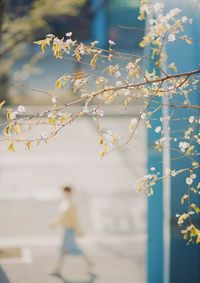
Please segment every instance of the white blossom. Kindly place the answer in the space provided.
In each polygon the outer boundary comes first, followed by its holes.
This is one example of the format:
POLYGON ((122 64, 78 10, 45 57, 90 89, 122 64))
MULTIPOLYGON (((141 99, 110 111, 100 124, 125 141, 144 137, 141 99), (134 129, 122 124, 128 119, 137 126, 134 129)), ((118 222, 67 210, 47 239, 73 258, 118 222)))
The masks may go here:
POLYGON ((177 174, 178 173, 174 170, 171 170, 170 173, 172 177, 175 177, 177 174))
POLYGON ((157 133, 161 132, 161 126, 159 126, 155 128, 155 132, 157 133))
POLYGON ((155 23, 158 22, 154 19, 149 19, 150 26, 151 25, 157 24, 155 23))
POLYGON ((94 41, 92 42, 91 43, 92 48, 93 47, 100 42, 98 41, 94 41))
POLYGON ((184 194, 182 197, 182 199, 188 199, 189 195, 188 197, 188 194, 184 194))
POLYGON ((112 47, 112 45, 116 45, 116 43, 114 41, 110 40, 109 39, 109 43, 112 47))
POLYGON ((71 37, 72 36, 72 32, 70 32, 66 33, 67 38, 68 37, 71 37))
POLYGON ((193 179, 197 178, 196 177, 196 174, 192 174, 191 177, 193 179))
POLYGON ((56 37, 52 34, 47 34, 46 37, 49 38, 53 38, 56 37))
POLYGON ((187 177, 186 180, 186 184, 191 185, 193 183, 193 179, 191 177, 187 177))
POLYGON ((119 87, 123 86, 122 85, 122 82, 120 80, 116 82, 116 86, 119 87))
POLYGON ((181 226, 187 218, 188 218, 189 214, 183 213, 183 214, 179 216, 178 221, 178 225, 180 225, 181 226))
POLYGON ((160 2, 158 2, 154 4, 153 7, 152 6, 154 12, 158 13, 162 13, 162 11, 164 7, 164 3, 160 2))
POLYGON ((108 130, 108 132, 107 130, 105 134, 104 132, 104 137, 107 143, 107 144, 112 145, 113 143, 113 133, 112 132, 108 130))
POLYGON ((54 105, 57 101, 57 99, 54 95, 51 100, 54 105))
POLYGON ((186 23, 188 20, 189 19, 185 16, 184 15, 181 19, 183 23, 186 23))
POLYGON ((171 9, 167 15, 166 16, 166 17, 168 20, 173 18, 182 11, 178 8, 173 8, 175 9, 171 9))
POLYGON ((168 37, 168 41, 171 42, 175 41, 176 37, 175 38, 175 34, 170 33, 168 37))
POLYGON ((85 113, 85 114, 90 112, 89 108, 86 104, 82 109, 82 112, 85 113))
POLYGON ((121 74, 118 70, 115 74, 115 77, 119 77, 121 74))
POLYGON ((49 112, 51 113, 48 113, 47 117, 50 118, 54 117, 53 113, 49 112))
POLYGON ((86 83, 86 80, 84 79, 76 79, 74 82, 74 88, 78 89, 79 88, 84 84, 86 83))
POLYGON ((12 120, 16 119, 16 117, 18 113, 17 111, 15 111, 11 112, 11 113, 10 117, 11 115, 10 119, 12 120))
POLYGON ((151 10, 150 4, 149 3, 145 3, 145 5, 144 3, 142 7, 144 11, 148 14, 150 14, 151 10))
POLYGON ((97 112, 100 117, 103 117, 104 115, 104 111, 102 110, 100 110, 97 112))
POLYGON ((128 96, 130 94, 130 90, 128 89, 124 89, 123 92, 124 96, 128 96))
POLYGON ((180 150, 183 152, 185 152, 186 148, 189 147, 189 143, 185 142, 180 142, 179 145, 180 150))
POLYGON ((81 55, 84 55, 85 53, 85 52, 84 46, 81 42, 79 50, 81 55))
POLYGON ((26 110, 24 106, 23 105, 19 105, 17 109, 17 112, 20 113, 20 114, 25 112, 26 110))
POLYGON ((145 175, 144 177, 150 180, 151 180, 153 176, 151 175, 153 174, 147 174, 149 175, 145 175))
POLYGON ((195 121, 195 117, 194 116, 190 116, 189 119, 189 123, 193 123, 195 121))
POLYGON ((142 117, 140 118, 144 120, 146 117, 146 113, 143 112, 140 117, 142 117))
POLYGON ((41 133, 40 135, 42 139, 45 139, 49 137, 47 136, 49 136, 47 132, 43 132, 45 133, 41 133))
POLYGON ((68 46, 73 44, 73 40, 72 39, 68 39, 67 38, 66 43, 68 46))

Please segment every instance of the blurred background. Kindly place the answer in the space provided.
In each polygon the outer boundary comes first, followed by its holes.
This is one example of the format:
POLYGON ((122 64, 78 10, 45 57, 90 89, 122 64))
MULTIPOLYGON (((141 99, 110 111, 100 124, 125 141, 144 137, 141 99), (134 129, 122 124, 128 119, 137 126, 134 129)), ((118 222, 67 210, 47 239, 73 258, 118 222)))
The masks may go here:
MULTIPOLYGON (((107 156, 101 161, 98 155, 99 150, 94 123, 88 116, 66 128, 54 139, 46 145, 42 145, 28 152, 19 147, 16 153, 1 152, 0 159, 0 279, 1 283, 55 283, 59 282, 80 283, 146 283, 146 237, 147 223, 146 216, 147 204, 145 195, 137 195, 133 190, 135 181, 146 173, 146 133, 144 127, 139 130, 137 143, 132 147, 128 147, 107 156), (79 240, 80 244, 94 262, 94 270, 97 276, 93 281, 88 281, 82 261, 77 259, 69 258, 63 271, 66 280, 48 276, 48 272, 53 268, 56 262, 61 232, 48 229, 51 219, 56 215, 61 196, 60 189, 65 185, 71 185, 75 188, 80 220, 85 235, 79 240)), ((1 100, 5 99, 7 105, 26 105, 28 111, 36 111, 48 105, 49 101, 47 96, 31 89, 44 90, 60 96, 66 101, 73 100, 73 95, 69 89, 59 92, 54 88, 56 79, 65 73, 73 73, 86 67, 74 63, 70 58, 56 59, 47 51, 44 55, 33 42, 42 38, 47 34, 53 33, 61 38, 67 32, 73 32, 73 38, 86 43, 95 40, 100 42, 99 47, 107 48, 109 39, 117 43, 117 50, 141 54, 138 44, 144 33, 144 23, 137 21, 139 6, 139 0, 57 0, 12 0, 4 1, 0 0, 0 23, 1 27, 0 42, 0 90, 1 100)), ((130 119, 137 115, 143 102, 138 100, 134 110, 123 111, 117 103, 106 108, 104 118, 106 126, 116 131, 126 131, 130 119)), ((42 127, 38 127, 34 134, 44 131, 42 127)), ((3 130, 4 117, 1 116, 1 126, 3 130)), ((76 111, 75 107, 69 110, 76 111)))

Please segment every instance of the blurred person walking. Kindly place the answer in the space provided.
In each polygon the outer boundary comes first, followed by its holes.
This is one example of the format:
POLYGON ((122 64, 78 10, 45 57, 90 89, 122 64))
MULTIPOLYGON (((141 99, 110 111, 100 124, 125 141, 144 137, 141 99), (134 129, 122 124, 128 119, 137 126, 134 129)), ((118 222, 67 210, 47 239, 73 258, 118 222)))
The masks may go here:
POLYGON ((65 257, 68 255, 78 256, 82 256, 84 258, 87 268, 88 273, 92 274, 92 263, 90 259, 85 255, 81 248, 77 245, 76 237, 82 235, 82 233, 78 219, 77 210, 76 206, 73 199, 73 192, 72 188, 67 186, 63 188, 63 195, 64 197, 60 204, 59 208, 60 212, 57 218, 53 220, 49 227, 54 228, 59 226, 63 228, 64 232, 63 238, 60 251, 58 262, 55 271, 51 273, 51 275, 60 276, 61 269, 63 265, 65 257))

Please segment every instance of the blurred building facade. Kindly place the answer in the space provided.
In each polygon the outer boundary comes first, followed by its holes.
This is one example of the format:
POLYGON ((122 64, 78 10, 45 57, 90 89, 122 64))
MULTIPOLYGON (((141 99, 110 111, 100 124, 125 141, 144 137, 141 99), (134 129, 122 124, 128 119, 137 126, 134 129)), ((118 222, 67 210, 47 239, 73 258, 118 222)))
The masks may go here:
MULTIPOLYGON (((119 237, 118 245, 126 246, 127 239, 131 238, 134 248, 129 250, 132 269, 129 273, 134 273, 133 282, 146 282, 146 238, 147 232, 146 217, 147 207, 146 196, 134 194, 134 183, 145 174, 147 158, 146 147, 146 133, 143 127, 138 133, 138 139, 135 145, 113 153, 101 160, 98 155, 99 149, 93 121, 89 118, 83 118, 67 128, 58 136, 48 144, 41 145, 29 152, 19 147, 15 154, 2 153, 0 160, 0 215, 2 226, 0 234, 0 243, 7 239, 7 243, 20 243, 28 241, 30 244, 39 241, 50 243, 52 234, 57 240, 58 234, 48 230, 48 223, 56 213, 60 195, 60 189, 63 185, 70 184, 75 188, 81 223, 86 236, 88 235, 94 238, 100 236, 112 240, 112 237, 119 237), (2 220, 7 214, 7 221, 2 220)), ((85 42, 96 40, 100 42, 101 47, 107 47, 109 39, 115 41, 119 50, 124 51, 130 50, 134 53, 140 53, 138 46, 144 32, 144 27, 137 19, 139 1, 93 0, 86 2, 78 17, 63 17, 50 23, 51 29, 48 33, 52 32, 61 36, 67 32, 72 31, 75 38, 85 42), (129 30, 129 26, 138 28, 129 30)), ((18 70, 28 61, 29 55, 16 64, 13 75, 15 84, 22 83, 37 87, 37 89, 49 89, 54 92, 54 82, 63 73, 75 71, 76 65, 72 62, 65 60, 56 60, 48 53, 38 65, 44 72, 34 76, 28 77, 18 70)), ((106 112, 104 119, 109 129, 126 132, 130 119, 135 117, 140 110, 142 103, 138 102, 135 112, 131 111, 124 112, 118 105, 111 106, 106 112)), ((12 89, 15 102, 22 104, 46 104, 42 97, 32 93, 21 87, 12 89)), ((37 45, 29 48, 30 55, 34 54, 38 49, 37 45)), ((35 134, 44 130, 38 127, 35 134)), ((32 1, 25 1, 28 6, 32 1)))
MULTIPOLYGON (((145 171, 146 154, 145 147, 145 131, 142 129, 138 144, 139 148, 128 149, 116 154, 121 156, 121 160, 115 161, 122 164, 122 170, 117 170, 118 167, 112 159, 117 157, 109 157, 105 168, 100 164, 107 161, 99 161, 97 156, 98 148, 93 149, 96 142, 95 131, 95 126, 87 119, 83 123, 81 132, 77 132, 71 128, 67 130, 65 134, 51 145, 34 151, 31 154, 20 150, 20 155, 16 154, 16 158, 7 154, 3 155, 1 165, 1 185, 0 194, 1 198, 34 198, 40 191, 40 195, 53 196, 56 189, 65 182, 74 183, 75 187, 79 188, 84 187, 84 190, 99 192, 114 192, 116 190, 123 194, 125 186, 128 192, 138 177, 142 175, 145 171), (94 135, 94 143, 92 140, 92 135, 88 136, 89 140, 84 142, 87 148, 85 153, 80 140, 80 134, 86 135, 89 123, 91 126, 91 131, 94 135), (83 165, 80 161, 88 155, 88 161, 93 163, 89 165, 90 169, 88 178, 82 171, 83 165), (138 151, 142 155, 138 159, 138 164, 134 159, 136 154, 128 154, 129 150, 138 151), (103 179, 97 171, 104 169, 106 174, 103 179), (111 175, 112 182, 109 185, 108 176, 111 175), (66 174, 62 164, 69 169, 66 174), (76 172, 79 172, 80 182, 76 177, 76 172), (78 140, 76 149, 70 147, 76 144, 76 140, 78 140), (117 171, 124 172, 124 176, 116 173, 117 171), (95 176, 96 184, 93 184, 93 173, 95 176), (70 153, 70 157, 68 160, 68 147, 70 153), (62 154, 62 150, 66 151, 66 155, 62 154), (14 174, 16 178, 8 178, 14 174), (69 167, 71 162, 73 162, 73 166, 69 167), (70 144, 65 144, 66 139, 70 144), (52 168, 46 166, 52 164, 52 168), (30 178, 34 181, 29 183, 30 178), (93 153, 95 157, 92 159, 93 153), (41 169, 44 168, 45 172, 41 169)), ((117 48, 122 51, 131 50, 135 53, 139 53, 142 51, 138 48, 138 44, 144 33, 144 25, 137 18, 139 7, 139 1, 92 0, 85 2, 77 16, 63 16, 53 21, 49 20, 49 24, 50 28, 49 33, 54 33, 61 37, 67 32, 72 31, 74 37, 83 42, 98 40, 101 46, 107 48, 109 38, 117 43, 117 48), (129 27, 136 27, 130 30, 129 27)), ((30 77, 25 83, 34 86, 38 89, 50 89, 55 92, 52 86, 59 75, 68 72, 74 72, 76 65, 72 62, 64 60, 56 60, 47 51, 47 55, 39 66, 45 71, 38 75, 30 77)), ((134 117, 140 109, 140 103, 139 101, 134 114, 126 112, 125 115, 118 105, 111 106, 106 112, 105 121, 117 130, 128 127, 128 122, 132 116, 134 117), (116 127, 118 119, 121 126, 116 127)), ((18 103, 23 104, 24 100, 31 105, 34 100, 31 95, 27 95, 27 89, 20 88, 19 91, 22 95, 19 99, 18 103)), ((23 1, 19 3, 15 1, 10 1, 10 8, 14 11, 19 4, 26 7, 25 11, 31 6, 32 1, 23 1)), ((18 68, 28 61, 28 57, 24 57, 15 67, 13 78, 19 84, 22 77, 16 75, 18 68)), ((40 95, 31 93, 34 98, 35 94, 39 103, 45 103, 40 95)), ((35 51, 38 47, 34 45, 30 47, 30 53, 35 51)), ((141 225, 143 232, 145 229, 145 219, 141 225)))
MULTIPOLYGON (((1 221, 4 225, 0 235, 0 240, 6 237, 50 237, 47 223, 56 212, 59 196, 59 188, 63 185, 68 183, 75 187, 77 194, 77 202, 80 208, 80 218, 85 231, 92 235, 131 235, 138 244, 143 265, 142 273, 145 269, 145 259, 146 253, 148 261, 147 268, 148 272, 147 279, 148 283, 200 283, 200 256, 199 247, 190 245, 188 248, 177 227, 175 216, 178 211, 177 204, 180 198, 180 185, 184 191, 184 178, 171 180, 169 188, 159 186, 153 197, 148 200, 148 209, 145 196, 134 195, 132 189, 136 180, 145 173, 148 154, 148 165, 153 166, 159 164, 161 171, 162 156, 153 150, 154 133, 149 131, 147 137, 143 127, 139 133, 138 141, 136 145, 110 155, 103 160, 99 160, 97 142, 93 123, 90 119, 86 118, 66 130, 48 145, 43 145, 31 152, 25 152, 21 148, 15 156, 8 154, 2 154, 0 160, 0 213, 1 221), (7 214, 9 226, 3 220, 5 213, 7 214), (148 233, 148 247, 146 252, 146 239, 148 233), (148 139, 148 153, 146 147, 148 139)), ((49 20, 50 29, 48 33, 54 33, 60 37, 71 30, 75 39, 86 42, 97 40, 102 48, 107 48, 109 38, 117 43, 116 48, 122 51, 130 51, 137 54, 141 52, 137 45, 144 34, 144 23, 137 20, 139 5, 140 0, 90 0, 85 3, 77 17, 61 17, 53 21, 49 20)), ((44 72, 27 78, 25 73, 19 71, 19 67, 26 63, 26 57, 14 67, 14 82, 24 82, 31 86, 37 85, 37 89, 49 89, 53 91, 55 80, 65 72, 75 72, 77 67, 73 62, 55 60, 47 51, 47 56, 42 59, 38 65, 44 72)), ((184 70, 198 68, 199 60, 199 48, 198 29, 200 25, 198 14, 193 8, 187 6, 188 11, 194 18, 194 24, 192 29, 188 31, 196 40, 194 46, 188 49, 179 44, 168 50, 170 60, 179 62, 179 70, 184 70), (183 67, 183 56, 185 60, 183 67)), ((122 114, 115 105, 104 118, 107 124, 117 130, 121 128, 127 128, 128 121, 138 113, 130 113, 122 114)), ((27 104, 45 104, 42 98, 29 93, 27 89, 15 88, 13 94, 17 103, 25 100, 27 104)), ((28 49, 31 55, 38 51, 38 46, 32 46, 28 49)), ((166 1, 168 7, 180 5, 177 1, 166 1)), ((179 165, 177 161, 172 161, 171 165, 174 169, 179 165)), ((174 128, 185 125, 172 124, 174 128)), ((25 5, 30 5, 31 1, 24 1, 25 5)), ((137 259, 133 257, 133 266, 137 259)), ((11 5, 16 5, 16 0, 11 5)), ((182 111, 179 115, 184 115, 182 111)))

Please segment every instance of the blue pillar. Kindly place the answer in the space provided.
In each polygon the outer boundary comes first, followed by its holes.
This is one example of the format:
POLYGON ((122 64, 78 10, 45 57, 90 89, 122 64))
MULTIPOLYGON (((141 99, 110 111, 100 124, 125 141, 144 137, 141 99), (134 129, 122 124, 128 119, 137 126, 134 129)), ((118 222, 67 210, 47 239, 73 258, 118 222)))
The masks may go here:
POLYGON ((98 46, 101 48, 105 48, 107 45, 107 40, 108 42, 107 35, 107 24, 106 5, 107 0, 91 0, 91 4, 92 10, 94 14, 94 19, 92 25, 92 40, 96 40, 100 42, 99 43, 98 46))

